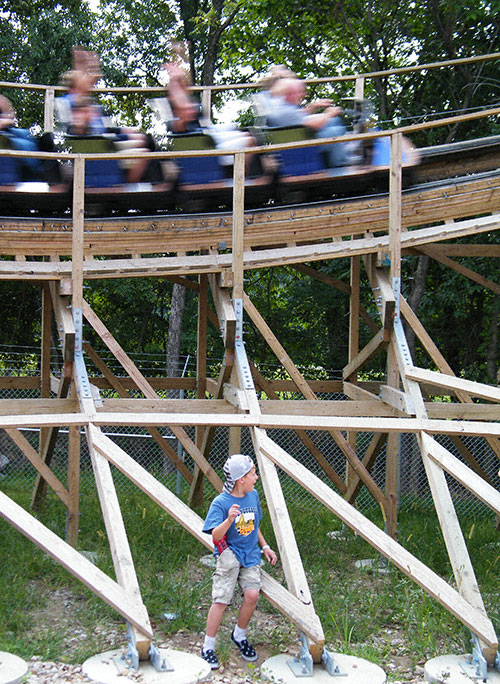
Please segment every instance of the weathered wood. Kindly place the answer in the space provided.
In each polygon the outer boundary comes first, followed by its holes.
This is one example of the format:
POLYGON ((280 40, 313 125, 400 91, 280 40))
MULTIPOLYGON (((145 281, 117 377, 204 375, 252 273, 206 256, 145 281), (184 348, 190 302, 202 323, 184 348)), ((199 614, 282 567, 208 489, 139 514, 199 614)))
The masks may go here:
POLYGON ((75 426, 70 426, 68 432, 68 492, 69 496, 68 507, 67 541, 73 548, 78 549, 79 523, 79 506, 80 492, 79 488, 80 478, 80 428, 75 426))
POLYGON ((141 620, 147 627, 147 632, 136 631, 132 626, 132 633, 134 644, 138 651, 140 660, 148 659, 151 641, 148 637, 152 630, 147 611, 143 603, 127 536, 116 491, 111 473, 109 462, 99 453, 94 449, 93 442, 94 430, 87 430, 87 439, 100 503, 117 580, 126 592, 134 598, 134 602, 141 608, 141 620))
POLYGON ((130 595, 117 583, 110 578, 91 562, 77 552, 69 545, 5 495, 0 491, 0 515, 12 525, 54 559, 139 630, 152 639, 153 635, 149 627, 142 619, 143 614, 142 607, 136 603, 135 597, 130 595))
MULTIPOLYGON (((214 550, 210 535, 202 533, 203 521, 198 515, 115 444, 91 425, 89 429, 92 433, 92 438, 94 446, 101 454, 124 474, 164 510, 169 514, 209 550, 214 550)), ((263 572, 262 592, 265 597, 309 636, 316 641, 321 640, 322 630, 317 619, 312 619, 310 613, 304 609, 303 603, 280 585, 265 572, 263 572)))
MULTIPOLYGON (((148 430, 155 441, 166 455, 187 481, 190 484, 192 480, 192 475, 190 471, 179 457, 177 453, 163 436, 157 428, 149 427, 148 430)), ((123 385, 120 379, 113 374, 98 354, 88 343, 84 343, 83 348, 95 365, 105 376, 114 390, 122 397, 129 397, 130 393, 123 385)), ((159 400, 155 402, 148 401, 150 411, 153 403, 157 411, 161 410, 161 405, 165 400, 159 400)), ((137 399, 130 399, 130 410, 137 411, 137 405, 142 402, 137 399)), ((123 400, 119 405, 125 407, 123 400)), ((103 401, 103 404, 107 403, 103 401)))
POLYGON ((384 555, 406 575, 414 581, 488 644, 492 648, 496 650, 498 643, 491 621, 479 610, 474 607, 440 577, 355 509, 312 473, 278 446, 266 438, 262 447, 266 455, 277 465, 327 507, 347 525, 378 551, 384 555))
POLYGON ((496 402, 500 402, 500 388, 473 381, 466 380, 445 374, 416 367, 409 367, 406 372, 408 378, 434 386, 443 389, 462 390, 474 396, 496 402))

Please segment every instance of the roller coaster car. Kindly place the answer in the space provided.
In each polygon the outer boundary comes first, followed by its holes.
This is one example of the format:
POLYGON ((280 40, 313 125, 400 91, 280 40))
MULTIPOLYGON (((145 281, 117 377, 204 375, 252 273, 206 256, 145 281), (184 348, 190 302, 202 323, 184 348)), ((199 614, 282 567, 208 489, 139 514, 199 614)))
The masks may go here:
MULTIPOLYGON (((0 210, 7 215, 43 211, 49 214, 61 212, 67 204, 65 186, 59 183, 50 183, 42 177, 39 178, 28 169, 23 157, 12 157, 1 155, 0 160, 0 210)), ((0 131, 0 150, 14 150, 11 137, 0 131)), ((43 176, 46 166, 42 160, 41 167, 43 176)))
POLYGON ((110 213, 114 210, 129 211, 149 211, 167 210, 172 208, 174 199, 172 191, 172 183, 164 182, 163 177, 156 177, 156 183, 147 180, 147 171, 145 181, 138 183, 128 183, 126 179, 125 159, 121 158, 117 149, 114 136, 105 134, 84 136, 72 135, 65 135, 63 143, 63 150, 78 154, 114 154, 115 158, 91 160, 87 160, 85 164, 85 207, 86 213, 93 215, 110 213))
MULTIPOLYGON (((226 168, 230 171, 232 167, 226 167, 222 162, 222 157, 217 155, 208 155, 201 157, 176 157, 175 160, 167 163, 175 165, 175 171, 170 170, 167 175, 173 173, 177 174, 177 203, 182 209, 190 211, 200 211, 210 208, 230 206, 232 200, 233 186, 232 172, 228 178, 226 168)), ((255 168, 255 174, 245 176, 245 205, 250 206, 257 206, 270 198, 271 192, 272 176, 266 173, 260 164, 252 164, 250 171, 255 168)), ((167 146, 168 150, 174 152, 203 151, 216 150, 215 140, 208 133, 202 132, 187 133, 169 134, 167 146)))
MULTIPOLYGON (((330 195, 357 192, 361 192, 367 185, 369 174, 367 168, 354 165, 342 167, 329 168, 326 161, 324 146, 307 146, 281 150, 277 151, 278 173, 277 195, 280 200, 288 202, 300 202, 324 197, 330 195)), ((297 125, 281 127, 267 127, 264 131, 269 144, 283 144, 295 142, 309 141, 314 139, 313 131, 308 126, 297 125)))

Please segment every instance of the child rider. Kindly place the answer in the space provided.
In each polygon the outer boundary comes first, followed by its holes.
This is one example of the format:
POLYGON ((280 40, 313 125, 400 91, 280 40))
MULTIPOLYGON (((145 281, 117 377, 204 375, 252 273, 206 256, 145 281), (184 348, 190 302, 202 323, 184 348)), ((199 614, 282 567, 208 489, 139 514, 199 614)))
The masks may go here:
POLYGON ((231 602, 237 581, 243 593, 243 600, 238 615, 237 623, 231 635, 231 641, 239 648, 242 658, 247 661, 255 661, 258 657, 256 651, 249 643, 246 637, 246 629, 257 604, 261 583, 261 550, 267 561, 274 565, 277 560, 276 554, 266 542, 259 526, 262 515, 258 494, 254 488, 258 476, 252 459, 248 455, 236 454, 228 459, 224 466, 225 482, 223 490, 211 503, 202 532, 211 533, 216 548, 217 562, 213 577, 212 604, 208 614, 205 640, 202 649, 202 658, 208 662, 212 669, 217 669, 219 664, 215 651, 216 636, 226 608, 231 602))

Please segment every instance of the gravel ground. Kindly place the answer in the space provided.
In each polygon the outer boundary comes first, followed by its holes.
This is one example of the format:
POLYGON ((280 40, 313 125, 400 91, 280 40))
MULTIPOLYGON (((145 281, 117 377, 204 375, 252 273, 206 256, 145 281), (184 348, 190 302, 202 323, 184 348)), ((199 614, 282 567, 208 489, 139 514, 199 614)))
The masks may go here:
MULTIPOLYGON (((96 624, 90 629, 78 621, 79 607, 85 598, 64 588, 52 588, 41 581, 33 584, 32 590, 40 597, 39 608, 30 615, 33 627, 30 634, 24 635, 28 640, 40 632, 52 634, 64 632, 65 660, 70 662, 47 662, 35 654, 27 662, 29 669, 27 684, 57 684, 67 682, 74 684, 83 684, 91 682, 83 672, 81 664, 73 664, 79 660, 78 650, 84 642, 88 651, 97 653, 126 647, 126 632, 122 622, 118 621, 110 624, 96 624)), ((219 670, 212 673, 211 682, 218 684, 247 684, 264 681, 260 674, 259 666, 270 656, 282 653, 295 657, 299 650, 296 630, 282 615, 265 612, 258 607, 253 617, 248 638, 257 648, 259 659, 255 664, 248 664, 241 660, 236 650, 230 643, 229 635, 236 618, 238 605, 229 607, 218 637, 218 655, 223 664, 219 670)), ((388 627, 382 627, 367 646, 387 654, 385 662, 381 664, 391 684, 422 684, 424 680, 423 661, 414 666, 411 650, 405 645, 403 635, 396 630, 388 627)), ((158 648, 174 649, 199 655, 203 638, 202 634, 188 632, 181 630, 168 635, 169 622, 159 618, 152 625, 156 636, 155 643, 158 648)), ((140 672, 126 675, 122 679, 141 682, 140 672)), ((328 644, 330 652, 342 651, 341 644, 328 644)), ((206 611, 206 606, 199 605, 198 610, 206 611)))

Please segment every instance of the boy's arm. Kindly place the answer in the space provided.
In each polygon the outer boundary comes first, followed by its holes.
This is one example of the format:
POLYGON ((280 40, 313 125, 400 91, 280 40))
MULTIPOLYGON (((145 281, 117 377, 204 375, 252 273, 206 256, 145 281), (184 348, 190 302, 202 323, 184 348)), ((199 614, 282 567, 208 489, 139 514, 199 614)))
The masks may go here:
POLYGON ((259 527, 258 534, 258 541, 262 551, 267 561, 274 565, 276 564, 277 560, 277 555, 270 547, 267 543, 259 527))
POLYGON ((215 542, 220 541, 225 535, 239 513, 240 508, 238 504, 233 504, 228 512, 227 518, 221 523, 216 527, 212 529, 212 537, 215 542))

